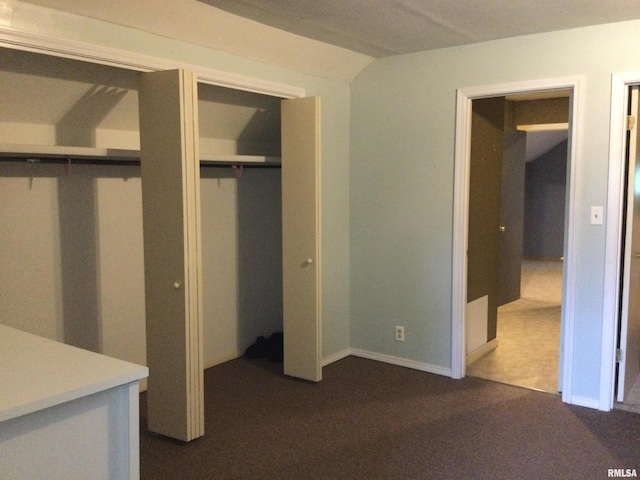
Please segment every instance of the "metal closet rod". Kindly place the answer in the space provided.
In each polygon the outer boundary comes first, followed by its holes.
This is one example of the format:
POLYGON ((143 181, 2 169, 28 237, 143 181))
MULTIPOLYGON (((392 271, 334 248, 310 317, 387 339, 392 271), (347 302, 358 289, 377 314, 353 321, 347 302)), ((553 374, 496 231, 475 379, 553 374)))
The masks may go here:
MULTIPOLYGON (((36 164, 73 164, 96 165, 138 166, 140 166, 140 160, 134 159, 111 159, 107 158, 103 159, 98 159, 90 157, 35 157, 31 156, 27 157, 15 156, 0 156, 0 161, 5 162, 36 164)), ((238 163, 230 162, 219 162, 205 161, 200 164, 201 167, 212 168, 227 168, 231 167, 246 168, 281 168, 280 164, 263 164, 239 162, 238 163)))

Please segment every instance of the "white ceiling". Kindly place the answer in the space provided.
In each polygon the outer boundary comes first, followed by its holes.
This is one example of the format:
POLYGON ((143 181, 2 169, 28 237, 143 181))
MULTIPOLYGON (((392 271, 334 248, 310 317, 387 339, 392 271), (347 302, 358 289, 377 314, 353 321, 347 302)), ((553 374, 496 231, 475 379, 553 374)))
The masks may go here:
POLYGON ((517 36, 626 20, 640 17, 640 2, 627 0, 426 0, 223 0, 198 0, 214 7, 290 32, 375 57, 382 57, 517 36))
POLYGON ((349 0, 165 0, 159 5, 158 0, 23 0, 23 3, 39 5, 122 25, 190 43, 234 54, 266 63, 349 83, 373 58, 485 41, 495 39, 640 18, 640 0, 349 0))

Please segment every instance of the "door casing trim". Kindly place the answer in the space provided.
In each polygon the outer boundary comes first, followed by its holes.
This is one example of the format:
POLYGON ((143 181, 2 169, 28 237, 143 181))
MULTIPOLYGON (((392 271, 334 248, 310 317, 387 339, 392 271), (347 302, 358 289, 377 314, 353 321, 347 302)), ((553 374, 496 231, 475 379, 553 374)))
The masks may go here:
POLYGON ((561 345, 560 355, 562 396, 563 402, 582 405, 585 401, 572 395, 574 332, 577 250, 576 224, 578 216, 580 185, 580 151, 582 143, 582 113, 584 106, 584 77, 580 76, 565 77, 461 88, 457 91, 454 170, 454 199, 452 274, 452 324, 451 369, 453 378, 463 378, 466 372, 465 317, 467 290, 467 272, 468 222, 472 99, 502 96, 513 94, 568 89, 572 91, 570 105, 570 132, 567 201, 565 220, 563 295, 561 345))
POLYGON ((619 281, 622 271, 620 263, 622 252, 621 230, 623 225, 625 180, 626 108, 629 98, 628 91, 630 86, 640 84, 640 72, 613 73, 611 81, 610 132, 608 190, 606 218, 605 261, 602 336, 601 370, 600 383, 600 409, 609 411, 613 407, 615 398, 617 331, 621 319, 618 308, 621 291, 619 281))
POLYGON ((305 96, 305 89, 298 87, 245 76, 223 71, 206 68, 196 65, 132 52, 45 35, 21 31, 6 27, 0 26, 0 47, 10 48, 111 66, 131 70, 143 72, 176 69, 184 69, 195 73, 200 83, 209 84, 283 98, 297 98, 305 96))

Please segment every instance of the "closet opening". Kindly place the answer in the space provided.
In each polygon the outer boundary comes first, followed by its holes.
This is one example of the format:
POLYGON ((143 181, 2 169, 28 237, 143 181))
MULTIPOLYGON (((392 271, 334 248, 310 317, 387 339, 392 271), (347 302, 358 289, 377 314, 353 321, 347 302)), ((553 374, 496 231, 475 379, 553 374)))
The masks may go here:
MULTIPOLYGON (((4 225, 2 242, 3 284, 11 294, 3 295, 3 321, 34 333, 136 363, 145 363, 144 281, 139 157, 138 72, 113 67, 2 47, 0 94, 4 107, 0 113, 0 168, 4 225)), ((280 143, 280 98, 199 83, 200 148, 204 155, 201 171, 205 306, 204 367, 242 355, 256 337, 282 331, 282 245, 280 143)))
POLYGON ((139 167, 128 163, 138 156, 137 72, 113 67, 2 47, 0 54, 0 160, 0 205, 3 221, 0 237, 1 279, 3 294, 0 300, 0 321, 21 330, 139 364, 145 364, 144 285, 139 167))
MULTIPOLYGON (((142 74, 129 69, 2 47, 0 71, 0 99, 5 107, 0 112, 0 202, 4 227, 0 235, 1 280, 6 293, 0 300, 2 322, 26 331, 139 364, 147 364, 148 342, 145 315, 145 286, 140 155, 139 80, 142 74)), ((284 374, 316 381, 321 380, 319 202, 319 98, 282 99, 275 94, 258 94, 212 84, 215 73, 203 72, 206 80, 196 85, 200 174, 203 270, 204 274, 202 363, 205 368, 239 357, 259 337, 290 331, 290 355, 284 355, 284 374), (292 305, 289 326, 285 327, 287 298, 292 305), (280 156, 289 158, 286 169, 280 156), (282 171, 289 172, 286 183, 282 171)), ((178 291, 183 284, 172 279, 172 284, 178 291)), ((293 96, 290 87, 282 96, 293 96)))
MULTIPOLYGON (((266 339, 283 333, 282 206, 281 169, 279 164, 265 165, 273 168, 254 168, 240 164, 228 169, 201 168, 202 236, 203 252, 204 368, 241 356, 260 337, 266 339)), ((198 84, 200 138, 202 151, 213 151, 222 156, 252 155, 279 159, 281 155, 281 118, 279 98, 204 84, 198 84)), ((280 345, 280 361, 282 357, 282 345, 280 345)))

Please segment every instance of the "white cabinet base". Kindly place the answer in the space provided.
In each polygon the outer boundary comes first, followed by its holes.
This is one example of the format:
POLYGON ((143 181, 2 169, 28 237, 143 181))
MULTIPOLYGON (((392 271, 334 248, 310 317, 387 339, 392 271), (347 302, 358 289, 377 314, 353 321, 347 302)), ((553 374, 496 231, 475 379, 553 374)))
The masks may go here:
POLYGON ((147 376, 147 368, 79 349, 0 325, 0 457, 0 476, 3 480, 62 479, 68 480, 101 479, 138 479, 140 475, 139 458, 139 399, 138 380, 147 376))
POLYGON ((134 382, 23 416, 2 423, 0 430, 0 463, 2 467, 2 478, 7 480, 47 478, 72 480, 99 479, 133 479, 139 477, 138 384, 134 382))

